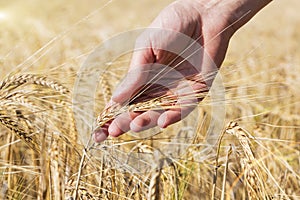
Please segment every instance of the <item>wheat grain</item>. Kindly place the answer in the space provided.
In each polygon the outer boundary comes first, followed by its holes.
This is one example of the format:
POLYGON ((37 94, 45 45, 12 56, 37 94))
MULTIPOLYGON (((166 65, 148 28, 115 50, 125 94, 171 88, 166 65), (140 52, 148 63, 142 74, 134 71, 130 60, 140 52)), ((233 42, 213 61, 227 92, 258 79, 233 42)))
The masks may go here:
POLYGON ((66 87, 44 76, 33 74, 20 74, 8 77, 0 83, 0 103, 1 107, 0 112, 0 122, 5 126, 17 134, 17 136, 23 140, 32 148, 38 151, 40 141, 38 141, 38 137, 39 133, 43 128, 46 118, 42 118, 40 113, 47 113, 52 116, 49 120, 53 123, 61 123, 59 119, 65 116, 69 123, 65 124, 70 126, 65 128, 67 129, 69 134, 64 134, 70 138, 73 138, 72 141, 77 141, 77 132, 75 127, 75 123, 72 112, 70 108, 70 98, 66 95, 70 92, 66 87), (61 116, 57 113, 58 109, 62 110, 61 116), (30 85, 38 87, 26 87, 30 85))
MULTIPOLYGON (((173 95, 159 95, 158 97, 148 98, 139 102, 135 99, 142 94, 140 94, 132 98, 129 102, 135 102, 124 105, 114 104, 106 108, 98 115, 97 120, 97 125, 95 131, 100 128, 105 124, 110 121, 114 119, 119 115, 123 113, 130 112, 143 112, 151 110, 164 110, 177 108, 190 107, 196 106, 195 99, 201 100, 207 96, 208 92, 208 88, 203 88, 198 91, 190 92, 185 94, 181 94, 180 97, 173 95)), ((196 79, 198 76, 194 77, 189 77, 189 80, 193 82, 193 83, 197 82, 202 81, 202 79, 198 80, 196 79)))
POLYGON ((36 150, 39 151, 38 144, 37 144, 35 139, 34 138, 34 134, 31 129, 27 130, 25 128, 21 127, 20 126, 19 122, 15 120, 9 118, 3 117, 0 118, 0 123, 1 123, 6 127, 12 131, 22 140, 31 147, 31 148, 36 150))
POLYGON ((33 84, 35 85, 47 87, 52 89, 62 94, 68 94, 69 92, 69 90, 67 88, 55 81, 51 80, 44 76, 32 74, 17 74, 19 75, 10 76, 8 77, 0 83, 0 90, 5 90, 15 88, 25 84, 33 84))
MULTIPOLYGON (((64 179, 69 177, 74 171, 74 163, 76 160, 76 149, 74 148, 77 140, 77 133, 73 116, 70 104, 69 90, 65 87, 57 82, 51 80, 45 76, 30 74, 21 74, 9 77, 0 83, 0 123, 9 129, 19 138, 27 144, 34 151, 33 155, 38 155, 39 151, 43 161, 41 163, 45 173, 51 174, 50 178, 52 187, 48 189, 48 175, 42 176, 36 180, 38 188, 40 188, 37 196, 41 199, 47 198, 54 195, 58 199, 63 199, 64 193, 64 179), (51 168, 47 171, 48 161, 51 168), (62 120, 67 122, 62 126, 62 120), (50 155, 43 154, 49 151, 50 155), (55 190, 50 192, 51 188, 55 190), (49 160, 46 158, 50 156, 49 160), (39 181, 41 184, 39 187, 39 181)), ((33 166, 38 166, 37 157, 33 161, 33 166)))
POLYGON ((150 200, 159 200, 160 194, 159 190, 161 170, 162 169, 158 168, 152 172, 151 178, 148 191, 148 195, 147 199, 150 200))
POLYGON ((246 183, 248 190, 247 190, 250 199, 268 199, 271 197, 268 193, 267 187, 265 183, 265 178, 262 174, 261 169, 260 169, 258 160, 255 157, 250 144, 251 144, 250 139, 254 139, 249 132, 239 126, 237 122, 231 122, 227 125, 226 132, 227 133, 236 136, 243 150, 243 155, 240 160, 243 170, 246 183))

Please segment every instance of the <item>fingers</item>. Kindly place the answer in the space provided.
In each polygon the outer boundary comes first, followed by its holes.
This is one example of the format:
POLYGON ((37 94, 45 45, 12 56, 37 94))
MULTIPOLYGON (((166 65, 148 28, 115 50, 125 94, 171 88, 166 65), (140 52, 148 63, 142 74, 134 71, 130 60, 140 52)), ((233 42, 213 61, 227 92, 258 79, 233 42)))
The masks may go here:
POLYGON ((172 124, 173 124, 181 120, 187 116, 196 106, 199 100, 199 98, 197 98, 195 90, 196 91, 200 91, 206 86, 202 84, 204 83, 199 82, 195 82, 195 84, 185 83, 180 83, 176 92, 178 98, 177 101, 176 106, 177 108, 170 109, 161 114, 157 121, 157 125, 162 128, 165 128, 172 124))
POLYGON ((105 125, 96 129, 93 134, 93 138, 96 143, 99 143, 107 139, 108 135, 109 135, 108 130, 108 128, 110 124, 108 123, 105 124, 105 125))
POLYGON ((157 125, 162 128, 165 128, 172 124, 173 124, 181 120, 187 116, 194 108, 195 107, 184 107, 186 108, 182 108, 172 109, 168 110, 161 114, 157 121, 157 125))
POLYGON ((115 119, 112 122, 109 126, 108 131, 109 135, 113 137, 117 137, 123 134, 124 133, 128 132, 130 129, 130 123, 141 113, 133 112, 128 112, 120 115, 115 119))
POLYGON ((132 112, 126 112, 128 113, 123 113, 113 120, 108 122, 104 125, 103 126, 96 129, 93 134, 93 138, 96 143, 98 143, 102 142, 107 139, 108 136, 117 137, 129 131, 130 129, 130 124, 135 118, 141 114, 142 113, 132 112))
POLYGON ((119 116, 114 120, 112 121, 107 130, 109 135, 115 137, 117 137, 129 131, 130 130, 136 132, 138 132, 152 128, 156 126, 157 126, 157 121, 163 111, 146 111, 148 112, 140 113, 132 112, 128 113, 124 113, 119 116))
POLYGON ((135 118, 130 124, 130 129, 135 132, 139 132, 145 130, 155 127, 157 125, 157 121, 163 111, 148 111, 144 113, 143 113, 135 118))
POLYGON ((172 109, 165 111, 149 111, 142 113, 132 112, 124 113, 120 115, 115 119, 111 122, 106 123, 105 125, 99 128, 94 131, 94 141, 99 143, 107 139, 108 136, 117 137, 131 130, 131 131, 138 132, 142 131, 158 126, 162 128, 166 128, 166 127, 179 121, 186 117, 193 109, 193 107, 183 107, 185 108, 172 109))
POLYGON ((162 128, 166 128, 168 126, 181 120, 189 114, 193 109, 194 108, 186 107, 186 108, 179 109, 181 108, 175 109, 173 109, 165 111, 149 111, 142 113, 126 113, 122 114, 119 116, 114 120, 113 120, 108 129, 108 132, 110 136, 117 137, 129 131, 130 130, 134 132, 139 132, 158 126, 162 128))

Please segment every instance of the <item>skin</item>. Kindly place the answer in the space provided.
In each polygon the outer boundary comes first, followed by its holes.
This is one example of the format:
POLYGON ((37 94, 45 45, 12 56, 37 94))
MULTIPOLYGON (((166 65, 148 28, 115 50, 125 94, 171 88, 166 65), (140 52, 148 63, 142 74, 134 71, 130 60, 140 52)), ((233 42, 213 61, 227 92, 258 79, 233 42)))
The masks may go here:
MULTIPOLYGON (((272 0, 180 0, 174 2, 164 9, 151 24, 148 28, 155 28, 162 31, 145 31, 136 41, 136 50, 133 54, 128 74, 116 90, 109 105, 115 103, 122 104, 130 99, 143 85, 152 80, 155 75, 161 72, 166 65, 177 69, 165 75, 162 79, 165 84, 172 81, 172 77, 176 77, 177 72, 184 77, 189 77, 194 75, 198 75, 202 76, 218 69, 224 60, 230 39, 236 31, 246 23, 258 12, 272 0), (196 43, 202 47, 200 52, 195 53, 187 62, 177 57, 178 53, 173 53, 165 50, 174 48, 180 52, 185 49, 190 44, 186 41, 179 38, 178 32, 186 35, 193 39, 196 43), (180 47, 184 49, 177 49, 180 47)), ((177 122, 189 114, 192 108, 185 107, 158 111, 136 112, 124 113, 108 123, 94 133, 94 141, 99 142, 104 140, 109 136, 116 137, 130 130, 137 132, 156 126, 163 128, 177 122)), ((200 82, 194 81, 190 89, 195 91, 210 87, 213 77, 205 82, 200 82)), ((166 88, 156 94, 157 96, 165 94, 174 94, 181 86, 178 84, 170 88, 166 88)), ((149 95, 146 91, 140 98, 149 95)), ((155 87, 151 86, 150 91, 155 91, 155 87)), ((180 97, 180 92, 175 96, 180 97)))

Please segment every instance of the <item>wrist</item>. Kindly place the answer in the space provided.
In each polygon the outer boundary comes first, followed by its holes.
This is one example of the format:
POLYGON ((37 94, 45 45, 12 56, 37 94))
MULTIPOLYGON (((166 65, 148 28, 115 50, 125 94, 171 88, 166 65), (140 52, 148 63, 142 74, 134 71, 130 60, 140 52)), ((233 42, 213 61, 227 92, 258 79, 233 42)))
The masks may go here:
POLYGON ((228 22, 231 26, 234 32, 235 32, 254 17, 256 14, 268 4, 273 0, 239 0, 238 2, 233 5, 232 6, 230 17, 229 16, 228 22))
POLYGON ((217 9, 221 10, 225 10, 225 15, 227 23, 227 26, 230 26, 232 30, 232 34, 235 32, 254 17, 259 11, 272 1, 273 0, 224 0, 215 0, 218 2, 216 10, 217 9))
POLYGON ((203 17, 203 11, 210 18, 212 23, 218 23, 223 30, 227 29, 226 34, 232 35, 240 28, 245 24, 257 13, 264 7, 273 0, 196 0, 197 4, 200 11, 203 17))

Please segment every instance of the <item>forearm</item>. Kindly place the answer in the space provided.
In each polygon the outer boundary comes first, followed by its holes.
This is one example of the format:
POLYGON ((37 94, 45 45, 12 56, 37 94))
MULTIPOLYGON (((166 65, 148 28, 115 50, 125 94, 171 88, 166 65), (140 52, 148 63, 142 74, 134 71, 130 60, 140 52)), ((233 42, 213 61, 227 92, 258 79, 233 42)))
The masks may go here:
POLYGON ((199 7, 202 7, 201 10, 203 10, 203 7, 207 10, 209 16, 216 18, 216 16, 223 17, 224 22, 224 29, 228 27, 230 27, 233 35, 234 31, 235 32, 245 24, 263 8, 271 2, 273 0, 197 0, 199 7))
POLYGON ((235 3, 232 5, 232 9, 230 19, 229 17, 229 22, 231 25, 234 31, 236 31, 245 24, 263 8, 273 0, 228 0, 235 3))

